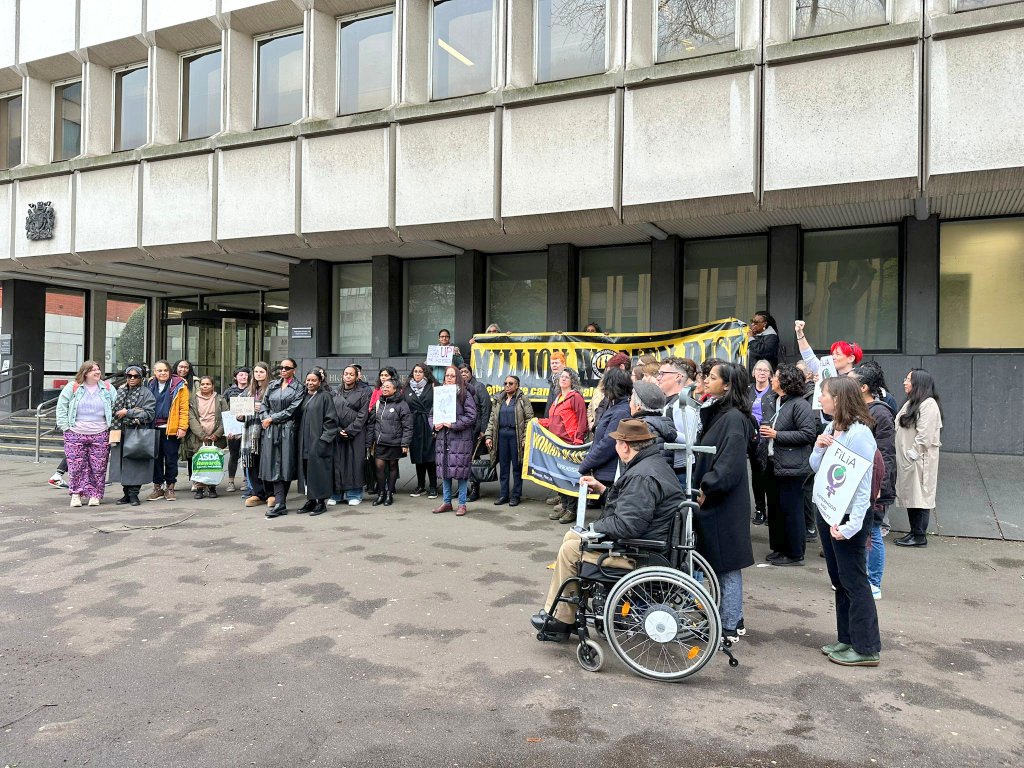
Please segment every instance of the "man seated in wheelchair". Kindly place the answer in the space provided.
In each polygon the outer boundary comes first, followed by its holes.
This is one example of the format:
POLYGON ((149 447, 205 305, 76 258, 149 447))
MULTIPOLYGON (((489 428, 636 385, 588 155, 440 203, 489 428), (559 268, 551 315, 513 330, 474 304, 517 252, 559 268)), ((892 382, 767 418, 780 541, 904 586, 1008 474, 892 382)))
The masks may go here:
MULTIPOLYGON (((558 553, 544 609, 533 616, 531 622, 538 631, 542 630, 554 639, 562 640, 575 630, 576 606, 560 601, 550 618, 548 613, 564 581, 578 575, 581 561, 596 563, 606 553, 599 551, 581 552, 581 541, 612 541, 626 539, 647 539, 667 542, 676 511, 684 499, 677 477, 663 456, 646 422, 640 419, 623 419, 610 435, 616 441, 615 448, 621 463, 619 477, 608 491, 605 509, 601 517, 585 530, 574 528, 566 533, 558 553)), ((601 563, 604 568, 634 569, 636 563, 624 557, 608 557, 601 563)), ((604 492, 607 488, 592 477, 584 476, 582 480, 595 492, 604 492)), ((579 592, 577 584, 572 582, 562 593, 563 597, 571 597, 579 592)))

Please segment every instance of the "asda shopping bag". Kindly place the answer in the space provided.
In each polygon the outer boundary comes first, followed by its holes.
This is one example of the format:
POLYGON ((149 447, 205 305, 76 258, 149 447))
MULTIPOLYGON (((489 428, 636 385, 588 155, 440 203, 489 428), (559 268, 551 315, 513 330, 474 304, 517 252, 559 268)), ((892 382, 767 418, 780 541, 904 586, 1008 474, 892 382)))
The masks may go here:
POLYGON ((207 445, 200 448, 192 458, 191 475, 191 482, 211 486, 215 486, 223 480, 225 472, 225 451, 211 445, 207 445))

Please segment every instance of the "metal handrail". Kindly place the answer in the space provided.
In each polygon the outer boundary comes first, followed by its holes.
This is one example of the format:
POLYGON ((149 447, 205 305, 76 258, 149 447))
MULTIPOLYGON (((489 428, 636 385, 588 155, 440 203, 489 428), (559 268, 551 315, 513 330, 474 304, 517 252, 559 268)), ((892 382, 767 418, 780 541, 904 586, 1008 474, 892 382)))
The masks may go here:
POLYGON ((26 363, 22 363, 12 367, 7 371, 0 375, 0 384, 11 382, 27 374, 28 378, 28 383, 26 386, 11 390, 0 395, 0 401, 15 394, 25 391, 29 391, 29 406, 31 407, 32 392, 34 375, 34 367, 30 364, 26 363), (19 372, 19 369, 24 369, 19 372))
MULTIPOLYGON (((59 400, 59 396, 40 403, 35 410, 35 434, 34 463, 40 464, 40 457, 41 437, 56 433, 58 429, 56 426, 43 432, 41 425, 43 416, 55 411, 59 400)), ((123 376, 117 375, 105 378, 104 381, 110 381, 115 387, 119 387, 125 380, 123 376)))

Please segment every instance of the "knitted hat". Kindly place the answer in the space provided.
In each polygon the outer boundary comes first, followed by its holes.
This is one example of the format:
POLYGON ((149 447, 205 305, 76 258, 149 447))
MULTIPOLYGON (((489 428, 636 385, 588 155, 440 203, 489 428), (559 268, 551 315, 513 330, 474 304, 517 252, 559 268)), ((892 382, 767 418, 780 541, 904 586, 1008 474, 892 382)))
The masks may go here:
POLYGON ((659 411, 664 408, 666 401, 665 395, 657 385, 650 382, 642 381, 635 381, 633 387, 633 392, 643 408, 649 411, 659 411))

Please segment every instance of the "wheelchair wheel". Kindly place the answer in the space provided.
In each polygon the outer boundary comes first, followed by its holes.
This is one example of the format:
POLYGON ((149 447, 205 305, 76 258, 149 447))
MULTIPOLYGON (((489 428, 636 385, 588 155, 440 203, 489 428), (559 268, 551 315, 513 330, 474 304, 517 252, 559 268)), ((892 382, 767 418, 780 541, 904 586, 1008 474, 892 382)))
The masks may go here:
POLYGON ((682 572, 663 568, 636 570, 621 579, 610 591, 605 608, 605 626, 608 642, 615 655, 634 672, 651 679, 667 681, 681 680, 695 673, 708 663, 717 651, 721 641, 721 621, 717 606, 711 597, 693 578, 682 572))
POLYGON ((600 646, 594 640, 587 640, 578 645, 576 652, 578 662, 585 671, 596 672, 602 668, 604 660, 604 655, 600 646))
POLYGON ((691 567, 690 571, 690 575, 696 579, 717 604, 721 603, 721 590, 719 580, 713 569, 704 557, 695 551, 689 553, 691 567))

